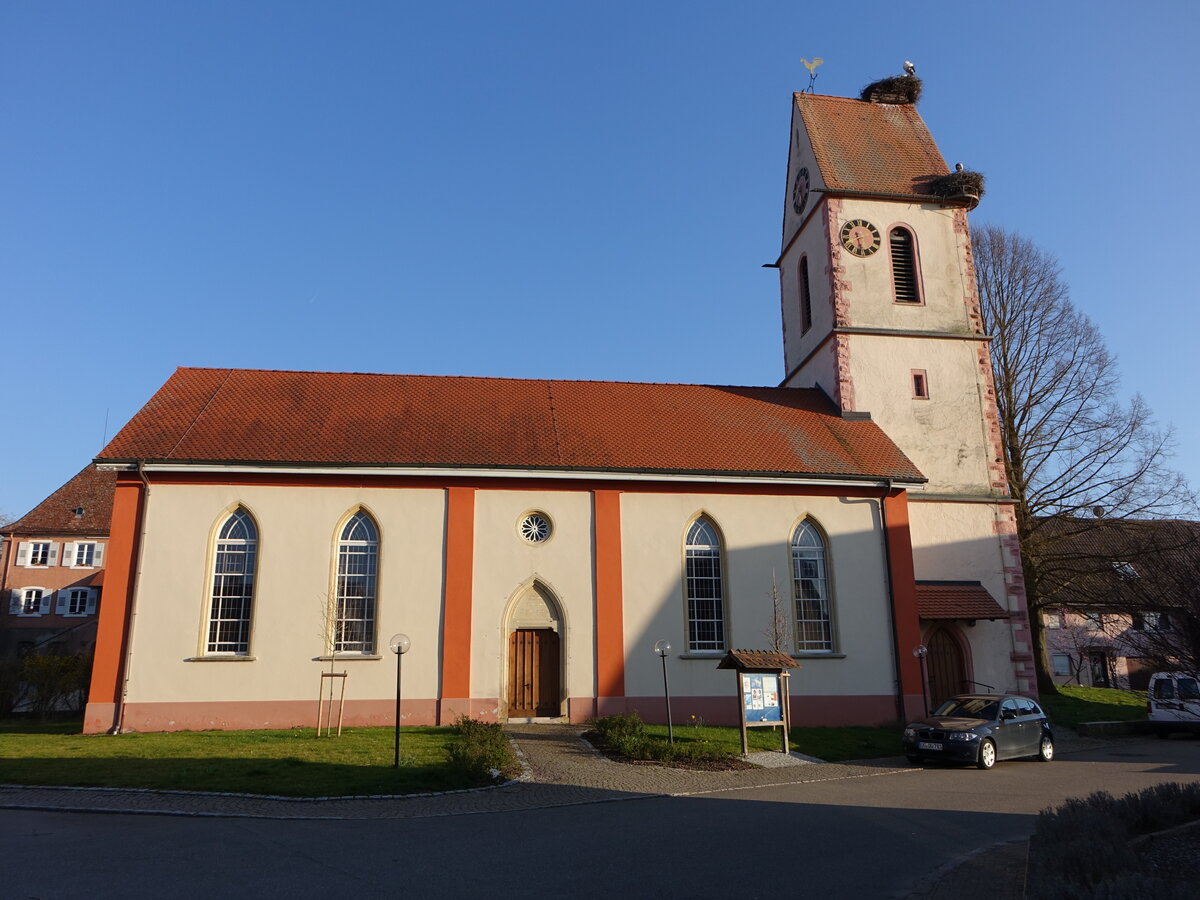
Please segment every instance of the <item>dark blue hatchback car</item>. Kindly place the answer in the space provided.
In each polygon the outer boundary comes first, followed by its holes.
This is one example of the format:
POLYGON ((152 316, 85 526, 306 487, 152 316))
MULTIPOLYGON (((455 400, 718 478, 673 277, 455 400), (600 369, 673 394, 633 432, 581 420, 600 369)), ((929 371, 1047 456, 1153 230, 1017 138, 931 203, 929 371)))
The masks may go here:
POLYGON ((927 760, 940 760, 974 764, 983 769, 989 769, 999 760, 1028 757, 1050 762, 1054 754, 1053 732, 1046 715, 1033 699, 1015 695, 973 694, 953 697, 945 701, 930 716, 906 725, 902 741, 905 757, 914 764, 927 760))

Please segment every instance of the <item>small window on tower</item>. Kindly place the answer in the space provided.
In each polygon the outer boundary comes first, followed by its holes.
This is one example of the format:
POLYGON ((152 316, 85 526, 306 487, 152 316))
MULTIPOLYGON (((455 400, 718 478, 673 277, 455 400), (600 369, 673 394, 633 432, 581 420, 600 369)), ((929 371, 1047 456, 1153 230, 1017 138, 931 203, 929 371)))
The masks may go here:
POLYGON ((915 242, 912 233, 902 226, 890 230, 889 239, 895 303, 918 304, 922 303, 916 263, 915 242))
POLYGON ((805 333, 812 328, 812 309, 809 279, 809 270, 807 257, 803 257, 800 262, 799 275, 799 289, 801 320, 801 334, 805 333))
POLYGON ((912 386, 912 395, 914 399, 929 399, 928 382, 926 370, 911 370, 912 386))

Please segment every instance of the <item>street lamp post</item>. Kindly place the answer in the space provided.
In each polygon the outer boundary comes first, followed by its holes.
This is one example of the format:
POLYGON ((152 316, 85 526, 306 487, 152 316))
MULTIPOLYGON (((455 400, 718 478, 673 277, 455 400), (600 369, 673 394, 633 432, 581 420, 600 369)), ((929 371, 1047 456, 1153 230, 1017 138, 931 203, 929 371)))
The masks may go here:
POLYGON ((669 739, 670 743, 674 744, 673 733, 673 726, 671 710, 669 688, 666 664, 666 659, 671 650, 671 644, 665 640, 658 640, 654 646, 655 653, 660 656, 662 663, 667 719, 669 739))
POLYGON ((912 651, 913 655, 919 660, 922 683, 922 696, 925 715, 929 716, 929 697, 927 679, 926 662, 926 658, 928 654, 928 648, 923 644, 918 644, 912 651))
POLYGON ((399 768, 400 748, 401 696, 402 657, 410 648, 411 642, 409 636, 403 633, 397 633, 391 637, 389 644, 392 651, 397 657, 396 684, 395 721, 394 756, 394 768, 399 768))

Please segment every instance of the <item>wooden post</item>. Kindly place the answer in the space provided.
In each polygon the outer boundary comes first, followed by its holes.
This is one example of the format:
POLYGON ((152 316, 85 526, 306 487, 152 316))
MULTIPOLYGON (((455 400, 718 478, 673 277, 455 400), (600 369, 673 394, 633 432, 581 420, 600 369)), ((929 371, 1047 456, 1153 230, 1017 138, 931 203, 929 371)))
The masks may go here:
POLYGON ((780 696, 782 708, 783 732, 783 751, 785 755, 790 753, 789 739, 790 721, 790 674, 785 670, 780 672, 780 696))
POLYGON ((739 670, 737 674, 738 689, 737 698, 740 714, 741 745, 742 755, 744 756, 748 755, 748 740, 744 693, 744 674, 739 670))
POLYGON ((334 703, 333 688, 333 682, 329 681, 329 693, 328 706, 326 706, 325 695, 325 686, 328 679, 341 678, 341 690, 338 702, 338 724, 337 735, 341 736, 344 713, 344 702, 347 671, 338 673, 332 672, 321 672, 321 684, 318 701, 317 732, 317 737, 321 736, 323 726, 327 737, 332 731, 332 712, 334 703))

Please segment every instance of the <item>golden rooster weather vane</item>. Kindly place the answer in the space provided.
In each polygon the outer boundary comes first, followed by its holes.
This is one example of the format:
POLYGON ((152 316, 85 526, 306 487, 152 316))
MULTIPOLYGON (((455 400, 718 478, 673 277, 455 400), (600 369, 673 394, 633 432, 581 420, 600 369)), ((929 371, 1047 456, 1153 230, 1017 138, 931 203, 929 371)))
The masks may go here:
POLYGON ((825 61, 819 57, 815 57, 811 62, 804 58, 799 59, 809 73, 809 83, 806 89, 808 93, 815 93, 815 81, 817 77, 816 68, 825 61))

